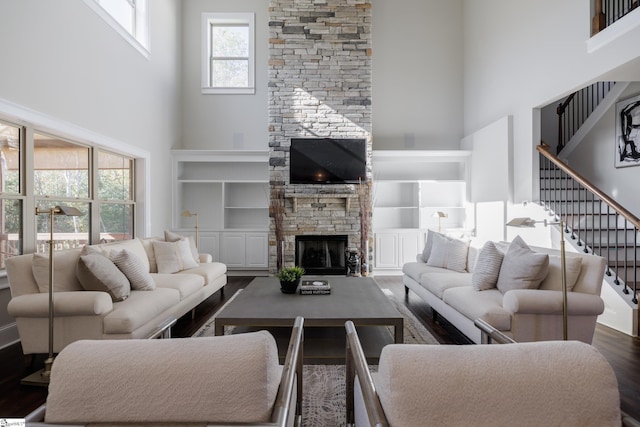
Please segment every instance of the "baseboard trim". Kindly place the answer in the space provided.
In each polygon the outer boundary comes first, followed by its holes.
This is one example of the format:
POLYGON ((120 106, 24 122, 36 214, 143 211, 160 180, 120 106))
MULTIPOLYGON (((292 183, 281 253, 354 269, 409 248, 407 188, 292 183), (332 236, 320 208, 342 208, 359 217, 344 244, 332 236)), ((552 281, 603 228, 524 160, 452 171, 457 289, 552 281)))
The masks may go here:
POLYGON ((8 324, 0 327, 0 350, 16 344, 20 342, 19 336, 16 323, 8 324))

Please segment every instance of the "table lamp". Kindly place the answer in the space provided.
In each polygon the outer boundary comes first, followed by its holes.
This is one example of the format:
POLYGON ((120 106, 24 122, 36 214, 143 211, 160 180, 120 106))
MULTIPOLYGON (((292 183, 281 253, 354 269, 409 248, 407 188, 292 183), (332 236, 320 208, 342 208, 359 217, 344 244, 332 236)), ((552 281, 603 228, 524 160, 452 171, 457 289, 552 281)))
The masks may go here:
POLYGON ((198 233, 198 214, 196 213, 191 212, 188 210, 186 210, 182 212, 182 217, 195 217, 195 245, 197 249, 198 247, 199 240, 198 233))
POLYGON ((448 214, 444 212, 440 211, 436 211, 433 215, 434 218, 438 218, 438 232, 441 232, 441 222, 442 218, 448 218, 448 214))

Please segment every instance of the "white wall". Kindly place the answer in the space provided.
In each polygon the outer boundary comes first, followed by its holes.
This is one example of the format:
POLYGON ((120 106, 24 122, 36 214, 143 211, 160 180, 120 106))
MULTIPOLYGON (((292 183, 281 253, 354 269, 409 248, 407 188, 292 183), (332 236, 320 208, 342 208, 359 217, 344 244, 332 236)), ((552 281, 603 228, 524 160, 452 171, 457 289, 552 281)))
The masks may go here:
POLYGON ((169 149, 177 143, 181 124, 177 83, 180 73, 180 43, 181 37, 180 2, 176 0, 154 0, 150 2, 151 20, 150 46, 151 54, 149 61, 124 40, 82 1, 74 0, 40 1, 36 0, 4 1, 0 2, 0 51, 3 57, 0 73, 0 99, 42 115, 114 140, 124 148, 131 147, 132 152, 146 151, 151 153, 149 178, 150 198, 148 231, 155 235, 170 226, 170 193, 164 190, 170 186, 170 176, 166 172, 170 167, 169 149))
MULTIPOLYGON (((372 0, 373 78, 373 149, 457 149, 462 135, 463 82, 462 45, 463 40, 462 19, 462 0, 399 0, 391 2, 387 0, 372 0)), ((267 94, 268 72, 268 0, 190 0, 183 3, 183 77, 182 81, 183 133, 181 148, 264 150, 268 149, 268 98, 267 94), (200 95, 200 16, 202 12, 256 12, 256 95, 200 95)))
POLYGON ((196 149, 243 150, 268 150, 268 95, 267 91, 269 46, 268 45, 269 29, 268 0, 190 0, 182 2, 183 16, 183 57, 182 100, 183 126, 181 146, 175 148, 196 149), (201 95, 201 16, 202 12, 255 12, 256 72, 256 90, 254 95, 201 95))
POLYGON ((463 55, 462 0, 372 0, 373 80, 373 149, 457 149, 463 135, 463 55))
POLYGON ((464 4, 464 134, 468 135, 500 117, 512 114, 514 129, 513 172, 514 201, 534 199, 533 188, 535 144, 539 144, 539 115, 534 110, 594 81, 599 80, 603 75, 637 57, 640 53, 637 41, 640 37, 640 29, 635 28, 592 53, 587 53, 587 41, 590 37, 590 3, 582 0, 539 0, 534 2, 506 0, 485 0, 481 2, 466 0, 464 4))
MULTIPOLYGON (((635 215, 640 217, 640 199, 638 195, 638 184, 640 180, 640 166, 634 166, 616 169, 614 165, 615 147, 616 109, 614 104, 607 112, 597 125, 583 140, 578 148, 574 150, 569 158, 568 163, 590 181, 596 183, 599 188, 635 215)), ((640 83, 631 84, 619 99, 623 100, 640 94, 640 83)))

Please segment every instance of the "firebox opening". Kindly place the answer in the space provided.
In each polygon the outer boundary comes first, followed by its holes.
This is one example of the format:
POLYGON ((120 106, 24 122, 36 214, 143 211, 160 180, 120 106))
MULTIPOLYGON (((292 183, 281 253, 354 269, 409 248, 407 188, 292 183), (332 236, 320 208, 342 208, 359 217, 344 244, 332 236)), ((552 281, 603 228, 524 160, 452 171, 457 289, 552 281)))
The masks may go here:
POLYGON ((327 236, 309 235, 295 236, 295 247, 296 265, 303 267, 307 274, 322 275, 346 275, 347 270, 346 265, 346 251, 348 240, 346 235, 327 236))

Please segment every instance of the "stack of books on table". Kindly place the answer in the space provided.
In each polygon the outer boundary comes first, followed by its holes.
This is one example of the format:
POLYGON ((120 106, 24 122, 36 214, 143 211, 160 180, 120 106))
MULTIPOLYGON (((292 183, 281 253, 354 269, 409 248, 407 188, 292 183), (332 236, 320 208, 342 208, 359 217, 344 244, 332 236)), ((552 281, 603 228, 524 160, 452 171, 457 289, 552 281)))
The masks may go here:
POLYGON ((303 280, 300 286, 299 291, 301 295, 326 295, 331 294, 331 288, 329 282, 326 280, 303 280))

